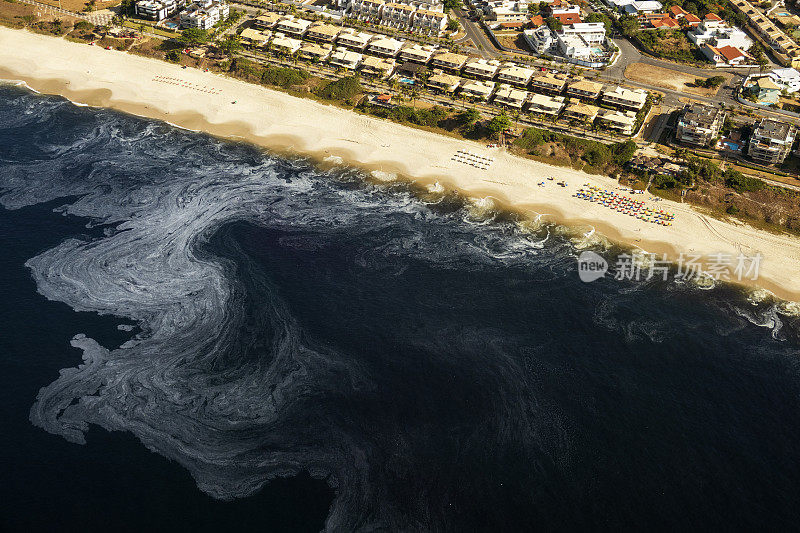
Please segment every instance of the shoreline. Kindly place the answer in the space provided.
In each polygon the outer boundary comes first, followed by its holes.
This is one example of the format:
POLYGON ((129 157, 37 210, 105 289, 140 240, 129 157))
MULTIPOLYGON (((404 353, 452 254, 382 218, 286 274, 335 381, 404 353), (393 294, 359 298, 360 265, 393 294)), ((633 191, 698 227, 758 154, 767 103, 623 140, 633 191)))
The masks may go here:
MULTIPOLYGON (((619 188, 617 180, 514 156, 500 149, 487 149, 483 144, 441 135, 345 110, 310 99, 300 98, 243 81, 127 53, 102 49, 25 31, 0 27, 0 49, 17 51, 14 56, 0 55, 0 79, 21 81, 37 93, 61 95, 76 104, 110 108, 141 117, 163 121, 180 128, 206 133, 223 139, 247 142, 279 153, 305 155, 322 162, 331 157, 340 158, 343 164, 367 170, 387 172, 424 188, 437 185, 473 200, 492 198, 492 209, 510 211, 530 220, 540 215, 543 220, 571 227, 588 225, 614 243, 677 259, 679 254, 763 254, 759 280, 725 280, 729 283, 765 289, 784 301, 800 301, 800 239, 789 235, 778 235, 745 225, 709 218, 690 206, 666 200, 652 204, 675 213, 674 226, 656 226, 571 195, 586 182, 611 190, 619 188), (452 161, 451 156, 460 148, 496 158, 489 170, 481 170, 452 161), (549 180, 544 188, 536 184, 549 176, 570 184, 564 189, 549 180), (159 82, 158 75, 182 80, 181 85, 159 82), (204 92, 211 86, 217 93, 204 92)), ((651 200, 650 194, 635 199, 651 200)))

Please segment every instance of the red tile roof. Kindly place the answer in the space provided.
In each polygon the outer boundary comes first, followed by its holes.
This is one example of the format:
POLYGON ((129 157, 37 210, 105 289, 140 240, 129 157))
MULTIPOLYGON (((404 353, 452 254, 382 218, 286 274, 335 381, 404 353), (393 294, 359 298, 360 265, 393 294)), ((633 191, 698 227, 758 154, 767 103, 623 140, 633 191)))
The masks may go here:
POLYGON ((671 13, 676 16, 683 15, 685 16, 688 12, 685 11, 682 7, 675 5, 671 6, 670 9, 671 13))
POLYGON ((721 21, 723 19, 717 15, 713 13, 709 13, 705 16, 705 20, 721 21))
POLYGON ((740 57, 749 57, 749 55, 738 48, 728 45, 715 49, 722 55, 729 62, 736 59, 740 57))
POLYGON ((672 18, 668 17, 663 17, 665 18, 660 18, 654 19, 650 21, 654 28, 680 28, 680 25, 678 21, 672 18))
POLYGON ((544 20, 542 16, 541 15, 537 15, 532 17, 529 19, 530 24, 534 27, 539 27, 543 25, 544 24, 544 20))
POLYGON ((520 28, 524 26, 524 22, 502 22, 504 23, 500 23, 500 27, 503 28, 520 28))
POLYGON ((684 18, 691 24, 693 23, 696 24, 702 21, 701 20, 701 19, 695 15, 691 13, 687 13, 684 18))
POLYGON ((562 14, 558 14, 552 15, 562 23, 562 25, 567 25, 577 23, 581 23, 582 21, 579 14, 573 13, 566 13, 562 14))

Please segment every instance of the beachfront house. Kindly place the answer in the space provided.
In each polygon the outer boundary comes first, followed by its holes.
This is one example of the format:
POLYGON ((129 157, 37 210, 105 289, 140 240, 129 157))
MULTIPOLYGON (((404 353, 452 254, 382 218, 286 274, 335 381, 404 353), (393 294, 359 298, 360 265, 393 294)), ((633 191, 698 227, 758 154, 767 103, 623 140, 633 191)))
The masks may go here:
POLYGON ((564 108, 563 116, 571 120, 585 124, 583 125, 591 124, 597 116, 600 109, 599 107, 583 103, 573 103, 564 108))
POLYGON ((726 114, 716 106, 712 106, 700 104, 694 104, 684 108, 678 120, 676 131, 676 140, 683 143, 699 146, 708 146, 715 140, 718 135, 726 114))
POLYGON ((749 141, 748 148, 748 154, 752 159, 765 164, 778 164, 783 162, 790 152, 796 137, 797 129, 794 125, 787 123, 765 118, 755 127, 749 141))
POLYGON ((543 114, 553 116, 558 115, 565 105, 565 98, 562 96, 558 96, 554 97, 535 93, 531 93, 528 100, 528 110, 530 113, 543 114))
POLYGON ((437 50, 438 48, 432 45, 408 44, 399 50, 398 59, 405 61, 409 61, 425 65, 429 62, 432 56, 437 50))
POLYGON ((240 38, 243 45, 253 47, 264 47, 269 41, 271 37, 271 32, 268 30, 260 31, 253 28, 246 28, 240 33, 240 38))
POLYGON ((352 51, 340 46, 330 55, 329 63, 334 66, 344 68, 350 70, 354 70, 359 66, 363 59, 363 55, 357 52, 352 51))
POLYGON ((494 78, 500 68, 501 64, 498 60, 470 59, 465 64, 463 68, 463 74, 469 76, 490 80, 494 78))
POLYGON ((271 43, 271 48, 276 54, 283 55, 291 55, 298 51, 304 42, 294 38, 287 37, 280 33, 276 33, 271 43))
POLYGON ((389 77, 394 69, 395 63, 393 59, 382 58, 373 56, 365 56, 360 66, 360 72, 364 75, 379 78, 385 78, 389 77))
POLYGON ((631 135, 636 122, 636 113, 632 111, 611 110, 607 109, 600 109, 597 115, 597 119, 599 124, 607 128, 625 135, 631 135))
POLYGON ((381 37, 373 40, 369 43, 366 49, 368 53, 384 57, 389 57, 393 58, 397 56, 402 47, 405 42, 389 37, 381 37))
POLYGON ((663 5, 659 2, 655 0, 644 0, 642 1, 634 1, 625 5, 624 6, 624 12, 627 14, 639 17, 648 14, 656 13, 662 11, 663 5))
POLYGON ((375 35, 368 33, 360 32, 350 29, 345 29, 341 31, 336 40, 336 44, 359 52, 364 51, 370 41, 376 37, 375 35))
POLYGON ((273 29, 277 24, 284 16, 277 13, 269 12, 255 18, 252 22, 253 27, 260 29, 273 29))
POLYGON ((629 89, 618 86, 611 90, 602 92, 602 102, 613 106, 637 111, 644 107, 648 95, 647 91, 640 89, 629 89))
POLYGON ((536 72, 534 70, 511 64, 512 65, 507 65, 500 68, 497 74, 497 80, 523 87, 527 86, 530 80, 536 72))
POLYGON ((495 84, 494 82, 489 81, 469 80, 461 87, 461 94, 466 97, 476 100, 487 101, 494 90, 495 84))
POLYGON ((307 60, 316 61, 323 61, 327 59, 332 52, 333 47, 330 44, 324 43, 304 42, 298 51, 299 58, 300 57, 307 60))
POLYGON ((312 21, 307 20, 294 17, 290 15, 280 20, 275 27, 276 30, 295 37, 303 37, 312 23, 312 21))
POLYGON ((141 0, 135 3, 134 9, 136 16, 143 18, 158 21, 165 19, 174 15, 185 6, 186 0, 141 0))
POLYGON ((530 84, 532 88, 545 92, 558 94, 562 92, 567 83, 567 79, 565 75, 542 74, 531 79, 530 84))
POLYGON ((432 56, 431 63, 434 66, 452 71, 459 72, 468 59, 468 56, 463 55, 450 52, 440 52, 432 56))
POLYGON ((228 18, 230 9, 228 4, 222 0, 201 0, 192 4, 183 11, 180 15, 180 26, 183 28, 193 28, 205 30, 211 29, 217 23, 228 18))
POLYGON ((526 101, 529 93, 525 91, 506 85, 500 85, 497 90, 494 96, 494 103, 497 105, 503 105, 519 109, 521 110, 526 101))
POLYGON ((460 77, 445 73, 437 73, 428 78, 426 85, 434 90, 452 94, 456 91, 461 82, 460 77))
POLYGON ((583 79, 579 79, 576 81, 568 84, 566 92, 570 96, 576 97, 581 99, 594 101, 599 97, 604 84, 583 79))
POLYGON ((305 35, 307 39, 325 43, 333 43, 341 31, 340 27, 324 23, 314 23, 308 27, 305 35))

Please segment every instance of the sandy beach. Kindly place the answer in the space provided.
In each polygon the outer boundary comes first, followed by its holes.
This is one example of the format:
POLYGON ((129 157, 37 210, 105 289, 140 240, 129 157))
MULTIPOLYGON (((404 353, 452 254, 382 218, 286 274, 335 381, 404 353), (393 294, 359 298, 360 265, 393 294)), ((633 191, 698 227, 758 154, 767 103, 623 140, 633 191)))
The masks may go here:
POLYGON ((800 239, 714 219, 687 205, 664 201, 656 202, 648 195, 636 195, 636 199, 675 214, 674 225, 665 228, 572 196, 586 182, 618 192, 618 183, 610 178, 518 158, 498 149, 488 149, 485 145, 434 134, 358 114, 222 76, 125 53, 69 42, 61 39, 0 27, 0 79, 21 80, 39 92, 62 95, 77 103, 108 107, 224 137, 244 140, 269 148, 310 155, 320 159, 340 157, 346 163, 401 176, 427 187, 437 184, 498 208, 508 208, 534 218, 542 215, 545 220, 583 228, 590 226, 609 239, 677 259, 680 254, 762 254, 759 280, 746 282, 771 291, 781 298, 800 302, 800 239), (488 169, 477 168, 452 159, 460 149, 495 159, 488 169), (568 187, 557 186, 556 180, 567 181, 568 187))

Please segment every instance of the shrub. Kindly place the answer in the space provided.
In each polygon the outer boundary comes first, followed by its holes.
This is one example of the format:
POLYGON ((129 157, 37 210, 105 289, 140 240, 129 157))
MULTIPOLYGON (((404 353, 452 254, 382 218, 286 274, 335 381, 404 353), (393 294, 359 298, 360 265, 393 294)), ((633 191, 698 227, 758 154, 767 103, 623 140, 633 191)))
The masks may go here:
POLYGON ((347 100, 361 93, 363 89, 359 82, 358 76, 350 76, 333 81, 321 88, 317 93, 320 97, 331 100, 342 101, 347 100))
POLYGON ((264 69, 261 75, 261 83, 282 87, 288 87, 294 85, 299 85, 303 83, 310 77, 309 73, 303 70, 283 67, 269 66, 264 69))
POLYGON ((171 50, 166 53, 165 58, 166 60, 177 63, 180 62, 180 53, 176 50, 171 50))
POLYGON ((745 176, 740 172, 733 170, 728 170, 723 173, 726 186, 731 188, 738 192, 747 192, 762 190, 765 186, 764 182, 758 179, 745 176))

